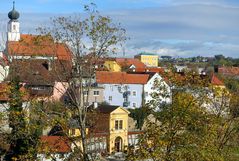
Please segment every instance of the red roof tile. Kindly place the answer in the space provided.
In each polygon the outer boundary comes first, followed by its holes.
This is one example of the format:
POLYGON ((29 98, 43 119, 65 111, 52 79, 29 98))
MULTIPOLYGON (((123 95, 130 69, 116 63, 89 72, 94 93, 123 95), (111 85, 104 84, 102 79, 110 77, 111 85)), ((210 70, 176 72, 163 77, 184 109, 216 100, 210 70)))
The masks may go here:
POLYGON ((213 74, 211 80, 211 84, 214 85, 224 85, 224 84, 217 76, 213 74))
POLYGON ((137 59, 131 58, 116 58, 115 60, 117 63, 118 64, 122 67, 131 67, 129 66, 134 65, 136 69, 139 68, 145 69, 146 67, 146 65, 137 59))
POLYGON ((111 72, 103 71, 99 71, 97 72, 96 73, 96 79, 97 83, 110 84, 146 84, 148 82, 150 74, 128 74, 125 72, 111 72))
POLYGON ((71 152, 71 149, 70 142, 66 137, 60 136, 41 136, 40 140, 42 145, 41 146, 41 151, 43 152, 50 153, 48 152, 57 153, 67 153, 71 152))
POLYGON ((164 69, 163 68, 155 67, 149 67, 145 69, 147 70, 145 71, 149 72, 153 72, 157 73, 162 74, 164 73, 164 69))
POLYGON ((234 76, 239 75, 239 67, 220 67, 218 70, 218 72, 224 74, 233 75, 234 76))
POLYGON ((51 36, 31 35, 21 35, 21 39, 19 41, 15 42, 11 41, 12 42, 8 42, 7 48, 8 52, 9 55, 16 56, 47 56, 51 57, 55 56, 56 57, 60 60, 71 60, 72 56, 72 54, 69 49, 65 44, 59 43, 55 43, 52 37, 51 36))

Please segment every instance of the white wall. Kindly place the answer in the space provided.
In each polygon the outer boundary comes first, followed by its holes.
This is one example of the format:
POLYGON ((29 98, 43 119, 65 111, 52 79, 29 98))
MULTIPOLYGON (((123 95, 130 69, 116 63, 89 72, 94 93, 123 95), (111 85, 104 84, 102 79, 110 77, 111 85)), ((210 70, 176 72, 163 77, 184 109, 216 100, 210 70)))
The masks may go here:
POLYGON ((171 101, 171 92, 170 87, 163 79, 160 75, 156 73, 147 83, 147 84, 144 85, 145 99, 145 103, 148 103, 153 99, 151 95, 153 94, 151 93, 157 92, 155 93, 159 93, 163 96, 160 97, 162 103, 163 102, 170 103, 171 101), (159 87, 155 87, 155 83, 156 79, 159 83, 159 87), (166 97, 162 95, 170 95, 170 97, 166 97))

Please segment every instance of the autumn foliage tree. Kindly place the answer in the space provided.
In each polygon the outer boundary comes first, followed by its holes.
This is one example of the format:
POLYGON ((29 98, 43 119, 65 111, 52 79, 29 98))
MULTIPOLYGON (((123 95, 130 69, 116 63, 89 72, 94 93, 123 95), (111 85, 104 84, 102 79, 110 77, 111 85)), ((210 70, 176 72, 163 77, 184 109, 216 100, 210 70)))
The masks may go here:
MULTIPOLYGON (((187 73, 187 75, 183 77, 173 73, 169 73, 167 77, 172 85, 172 100, 171 104, 163 104, 160 102, 161 98, 164 93, 157 92, 151 95, 154 99, 148 104, 148 108, 152 110, 152 114, 155 119, 153 120, 148 120, 144 133, 140 136, 139 147, 138 151, 130 148, 128 158, 130 160, 138 160, 142 159, 163 160, 167 161, 176 160, 229 160, 233 155, 231 150, 232 148, 233 138, 238 135, 238 117, 229 111, 237 103, 225 89, 212 87, 206 78, 202 78, 194 73, 187 73)), ((161 90, 162 88, 156 83, 156 88, 161 90)))
POLYGON ((8 120, 9 126, 11 129, 10 135, 9 133, 7 141, 10 146, 10 147, 5 157, 6 160, 17 160, 21 161, 26 160, 33 160, 37 157, 37 152, 36 148, 38 143, 39 135, 37 132, 37 127, 36 127, 30 123, 29 113, 27 107, 24 107, 24 98, 25 94, 21 89, 21 85, 19 80, 18 77, 14 77, 10 82, 10 89, 8 94, 9 96, 9 103, 8 116, 8 120))
POLYGON ((39 28, 41 34, 51 35, 55 41, 66 44, 69 48, 72 54, 73 66, 73 70, 67 72, 71 72, 72 78, 68 81, 67 92, 67 97, 65 101, 67 102, 67 108, 70 109, 71 116, 77 121, 79 125, 79 129, 81 133, 80 140, 77 140, 82 142, 82 147, 76 144, 75 144, 75 160, 89 160, 89 151, 87 151, 87 138, 86 133, 87 113, 89 105, 88 102, 88 97, 89 96, 85 97, 84 93, 90 91, 94 83, 95 76, 95 72, 99 66, 98 61, 101 60, 111 54, 116 52, 121 43, 126 40, 125 34, 125 30, 119 25, 121 24, 112 23, 112 19, 109 17, 100 15, 96 10, 94 4, 89 6, 85 6, 85 9, 87 16, 82 16, 78 15, 66 17, 57 17, 52 19, 52 24, 48 27, 39 28))

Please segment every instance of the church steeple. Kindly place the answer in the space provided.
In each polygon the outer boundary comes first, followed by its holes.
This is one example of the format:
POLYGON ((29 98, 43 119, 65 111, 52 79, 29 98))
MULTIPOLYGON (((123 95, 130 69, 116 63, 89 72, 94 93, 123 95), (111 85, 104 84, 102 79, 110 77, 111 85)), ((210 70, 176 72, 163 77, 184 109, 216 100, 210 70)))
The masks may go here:
POLYGON ((18 13, 15 9, 15 1, 13 1, 13 7, 12 12, 11 10, 8 14, 9 19, 12 20, 17 20, 20 16, 19 11, 18 13))
POLYGON ((19 41, 20 39, 20 22, 19 24, 18 19, 20 16, 19 12, 15 10, 15 1, 13 1, 13 6, 12 10, 8 13, 8 16, 10 20, 8 23, 8 41, 19 41))

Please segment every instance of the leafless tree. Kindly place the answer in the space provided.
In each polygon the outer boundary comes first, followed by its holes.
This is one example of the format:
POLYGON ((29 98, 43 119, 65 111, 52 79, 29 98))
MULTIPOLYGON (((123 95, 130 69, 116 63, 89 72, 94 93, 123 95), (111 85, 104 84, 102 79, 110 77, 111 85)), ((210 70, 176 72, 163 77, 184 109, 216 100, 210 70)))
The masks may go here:
POLYGON ((84 97, 84 92, 90 91, 93 85, 95 77, 95 72, 97 68, 98 59, 102 59, 113 53, 115 53, 117 48, 126 40, 125 34, 125 30, 118 24, 113 23, 110 17, 105 16, 101 16, 98 11, 95 10, 94 6, 85 6, 86 15, 77 15, 66 17, 57 17, 52 19, 52 23, 50 27, 39 28, 40 34, 51 35, 56 42, 67 44, 72 54, 73 68, 71 72, 72 76, 68 81, 67 91, 67 95, 69 103, 68 105, 71 110, 71 115, 77 120, 79 124, 79 128, 81 135, 80 141, 82 142, 82 148, 76 145, 76 151, 80 151, 80 156, 78 156, 79 160, 89 160, 87 148, 86 124, 87 122, 87 112, 89 107, 88 103, 88 97, 84 97))

